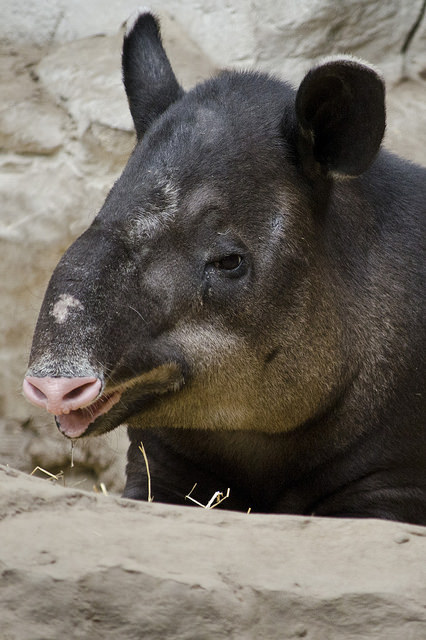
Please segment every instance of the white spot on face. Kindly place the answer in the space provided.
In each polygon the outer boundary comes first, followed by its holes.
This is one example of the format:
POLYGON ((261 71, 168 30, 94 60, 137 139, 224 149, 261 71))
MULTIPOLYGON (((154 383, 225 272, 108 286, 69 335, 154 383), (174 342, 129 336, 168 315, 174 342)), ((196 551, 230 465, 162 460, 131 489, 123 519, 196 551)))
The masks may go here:
POLYGON ((79 300, 68 294, 60 294, 58 301, 54 305, 50 313, 58 324, 61 324, 65 322, 68 316, 70 309, 77 308, 83 310, 84 308, 82 304, 79 300))
POLYGON ((133 226, 131 231, 131 235, 135 240, 144 239, 150 239, 160 232, 162 227, 161 221, 157 214, 144 213, 139 217, 135 218, 132 222, 133 222, 133 226))
POLYGON ((206 212, 209 210, 226 210, 228 205, 223 193, 209 183, 205 183, 198 186, 187 194, 186 193, 184 205, 190 216, 196 216, 201 211, 203 214, 203 219, 206 219, 206 212))
POLYGON ((132 227, 130 231, 130 237, 136 241, 143 239, 153 239, 171 224, 175 218, 178 208, 179 188, 170 181, 167 181, 161 185, 161 189, 163 200, 161 207, 150 202, 140 209, 135 211, 132 218, 132 227))

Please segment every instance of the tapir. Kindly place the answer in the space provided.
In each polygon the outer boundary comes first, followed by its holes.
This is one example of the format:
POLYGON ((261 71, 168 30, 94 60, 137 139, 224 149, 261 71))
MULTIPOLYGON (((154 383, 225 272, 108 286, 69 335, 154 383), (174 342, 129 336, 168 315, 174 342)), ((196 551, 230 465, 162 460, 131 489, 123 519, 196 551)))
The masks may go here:
POLYGON ((309 70, 298 88, 269 75, 248 71, 226 70, 185 92, 179 84, 163 47, 158 19, 146 11, 131 22, 124 38, 122 58, 123 80, 138 139, 129 161, 91 225, 67 250, 51 277, 36 326, 23 390, 28 400, 54 414, 58 428, 69 440, 103 434, 125 423, 130 440, 124 497, 143 500, 148 498, 147 471, 139 446, 144 442, 154 501, 182 504, 195 483, 198 501, 205 502, 216 492, 231 489, 223 508, 264 513, 380 518, 426 525, 426 488, 424 231, 426 192, 426 170, 381 148, 385 127, 385 88, 380 73, 364 62, 348 56, 326 58, 309 70))

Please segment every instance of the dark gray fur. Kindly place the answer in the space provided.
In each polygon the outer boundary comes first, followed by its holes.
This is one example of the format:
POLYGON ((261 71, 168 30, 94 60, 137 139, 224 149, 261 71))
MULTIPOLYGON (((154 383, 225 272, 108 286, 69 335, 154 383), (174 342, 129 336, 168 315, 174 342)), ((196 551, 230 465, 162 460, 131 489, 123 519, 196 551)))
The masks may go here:
POLYGON ((387 518, 426 525, 426 493, 424 241, 426 170, 379 149, 385 126, 383 82, 373 70, 353 60, 330 61, 310 71, 297 92, 281 81, 258 73, 225 72, 184 94, 178 84, 161 45, 158 26, 152 15, 142 15, 123 43, 124 82, 139 141, 125 169, 90 228, 70 247, 54 272, 41 311, 31 352, 30 373, 34 376, 99 376, 106 392, 138 378, 109 413, 96 419, 86 433, 98 435, 127 422, 131 440, 125 497, 147 499, 146 471, 138 445, 143 440, 150 463, 154 500, 180 504, 196 481, 200 501, 207 501, 216 490, 232 489, 224 507, 265 512, 387 518), (76 297, 85 311, 74 310, 62 325, 52 320, 52 305, 63 292, 76 297), (160 380, 158 368, 173 363, 169 376, 160 380))

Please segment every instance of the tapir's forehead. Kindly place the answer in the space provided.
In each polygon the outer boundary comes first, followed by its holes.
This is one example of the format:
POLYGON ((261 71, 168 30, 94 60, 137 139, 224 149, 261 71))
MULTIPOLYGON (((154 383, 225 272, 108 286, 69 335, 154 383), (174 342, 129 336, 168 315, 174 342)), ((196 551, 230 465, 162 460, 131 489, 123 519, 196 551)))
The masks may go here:
POLYGON ((178 229, 183 232, 190 232, 194 239, 201 227, 204 229, 209 228, 219 231, 229 225, 229 220, 225 223, 227 219, 228 201, 225 193, 207 179, 184 191, 180 187, 179 183, 170 179, 164 182, 159 181, 157 185, 157 192, 161 192, 163 196, 147 197, 129 209, 125 217, 125 226, 131 240, 138 242, 142 240, 153 241, 159 240, 164 232, 178 229), (161 206, 155 203, 161 201, 161 206))
POLYGON ((149 170, 162 167, 165 171, 170 170, 182 178, 187 177, 193 173, 221 177, 244 165, 244 171, 256 170, 258 163, 268 159, 273 162, 273 152, 283 147, 291 136, 291 116, 294 110, 294 91, 287 85, 267 77, 254 74, 224 73, 218 77, 198 86, 168 108, 147 131, 135 150, 134 159, 149 166, 149 170))
POLYGON ((114 187, 101 216, 132 220, 136 234, 152 237, 183 214, 191 219, 201 211, 211 209, 233 210, 235 216, 235 202, 252 202, 272 191, 269 179, 276 180, 277 174, 282 172, 286 155, 290 156, 286 134, 283 130, 282 122, 292 103, 292 90, 281 83, 256 76, 246 83, 244 74, 226 74, 189 93, 167 110, 151 127, 136 147, 121 177, 114 187), (256 87, 257 80, 266 86, 256 87))

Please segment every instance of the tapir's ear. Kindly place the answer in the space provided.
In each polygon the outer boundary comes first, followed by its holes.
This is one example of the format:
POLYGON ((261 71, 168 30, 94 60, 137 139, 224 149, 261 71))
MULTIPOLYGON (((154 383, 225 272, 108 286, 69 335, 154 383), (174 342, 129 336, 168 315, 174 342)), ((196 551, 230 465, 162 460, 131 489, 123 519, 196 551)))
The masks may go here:
POLYGON ((351 58, 343 58, 325 62, 309 71, 300 85, 296 99, 296 113, 298 121, 300 138, 300 147, 305 167, 309 171, 320 169, 323 174, 345 177, 357 176, 367 169, 378 152, 385 131, 385 92, 383 80, 372 68, 351 58))
POLYGON ((174 102, 180 98, 184 93, 177 81, 162 45, 159 24, 152 14, 145 12, 139 14, 136 18, 129 20, 123 44, 122 63, 123 79, 131 113, 135 126, 138 139, 140 139, 152 122, 174 102))

